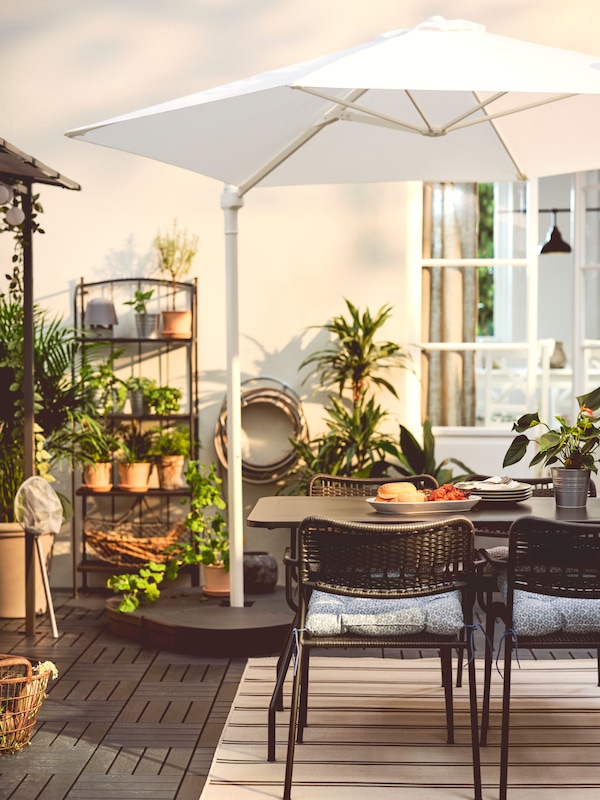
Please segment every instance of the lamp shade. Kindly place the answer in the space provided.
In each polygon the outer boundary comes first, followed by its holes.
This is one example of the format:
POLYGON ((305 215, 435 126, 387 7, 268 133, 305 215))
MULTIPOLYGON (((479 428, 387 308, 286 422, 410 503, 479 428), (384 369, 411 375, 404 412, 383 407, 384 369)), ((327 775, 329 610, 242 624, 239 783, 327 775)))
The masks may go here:
POLYGON ((539 251, 540 255, 552 253, 571 253, 571 247, 568 243, 564 241, 556 223, 557 210, 553 209, 551 226, 547 234, 546 240, 541 244, 539 251))
POLYGON ((118 323, 116 312, 112 302, 104 298, 93 298, 88 303, 85 312, 85 324, 88 326, 111 327, 118 323))

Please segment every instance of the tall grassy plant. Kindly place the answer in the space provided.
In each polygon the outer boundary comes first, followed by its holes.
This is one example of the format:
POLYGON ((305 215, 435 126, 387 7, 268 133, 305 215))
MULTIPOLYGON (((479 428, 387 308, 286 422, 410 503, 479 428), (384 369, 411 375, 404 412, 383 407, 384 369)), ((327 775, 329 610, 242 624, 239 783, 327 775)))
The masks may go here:
POLYGON ((305 492, 311 476, 318 472, 347 476, 354 475, 369 476, 375 465, 397 449, 392 438, 380 431, 388 412, 375 400, 374 389, 383 389, 398 397, 390 371, 410 367, 410 356, 397 344, 388 340, 378 340, 379 332, 391 315, 391 307, 386 305, 373 315, 368 309, 361 313, 350 301, 345 300, 349 316, 338 315, 321 327, 331 335, 331 344, 306 358, 300 368, 315 367, 322 388, 337 387, 337 395, 329 394, 325 411, 327 432, 307 442, 291 439, 297 458, 297 465, 290 471, 282 492, 289 494, 300 494, 305 492))

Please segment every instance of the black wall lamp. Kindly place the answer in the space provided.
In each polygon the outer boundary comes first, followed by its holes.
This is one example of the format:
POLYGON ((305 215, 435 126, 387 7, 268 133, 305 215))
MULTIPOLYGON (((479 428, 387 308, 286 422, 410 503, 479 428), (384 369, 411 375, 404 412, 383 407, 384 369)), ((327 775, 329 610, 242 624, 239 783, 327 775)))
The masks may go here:
MULTIPOLYGON (((558 212, 569 212, 569 209, 552 209, 549 210, 552 215, 551 224, 545 240, 540 247, 539 251, 539 255, 554 253, 570 253, 572 249, 570 245, 564 241, 556 223, 556 217, 558 212)), ((548 211, 545 209, 540 209, 540 213, 548 211)))

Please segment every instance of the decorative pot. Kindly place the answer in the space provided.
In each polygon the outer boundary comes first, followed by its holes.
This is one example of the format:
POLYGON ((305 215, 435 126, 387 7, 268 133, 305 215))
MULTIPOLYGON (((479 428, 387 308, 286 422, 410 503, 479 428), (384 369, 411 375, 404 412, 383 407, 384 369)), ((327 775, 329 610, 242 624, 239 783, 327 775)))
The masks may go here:
POLYGON ((83 465, 83 483, 86 488, 96 492, 108 492, 112 487, 112 462, 97 462, 99 463, 83 465))
POLYGON ((152 338, 157 334, 158 326, 159 314, 152 313, 154 314, 144 313, 146 314, 135 314, 135 321, 138 338, 152 338))
POLYGON ((132 463, 124 462, 119 462, 118 467, 119 481, 118 488, 125 491, 140 492, 147 491, 150 474, 152 466, 151 462, 136 462, 132 463))
MULTIPOLYGON (((0 618, 25 618, 26 614, 25 534, 23 527, 18 523, 0 523, 0 618)), ((47 603, 41 574, 36 556, 35 561, 36 581, 35 598, 35 614, 44 614, 47 610, 47 603)), ((42 534, 40 538, 47 568, 49 571, 55 534, 42 534)))
POLYGON ((131 408, 131 412, 133 416, 143 416, 146 412, 146 408, 145 395, 143 389, 137 389, 133 390, 129 389, 129 396, 131 408))
POLYGON ((243 558, 244 580, 244 590, 245 594, 265 594, 273 592, 277 583, 278 573, 278 564, 276 558, 267 552, 257 551, 244 552, 243 558))
POLYGON ((579 469, 552 468, 551 472, 553 482, 556 506, 562 508, 585 508, 587 504, 587 500, 589 492, 590 470, 579 469))
POLYGON ((221 565, 203 565, 205 584, 202 589, 204 594, 211 596, 228 596, 230 593, 230 573, 221 565))
POLYGON ((182 455, 161 456, 157 461, 157 465, 159 484, 161 489, 170 491, 181 488, 184 484, 182 475, 185 457, 182 455))
POLYGON ((166 338, 190 338, 192 334, 192 312, 188 310, 186 311, 162 311, 162 335, 166 338))

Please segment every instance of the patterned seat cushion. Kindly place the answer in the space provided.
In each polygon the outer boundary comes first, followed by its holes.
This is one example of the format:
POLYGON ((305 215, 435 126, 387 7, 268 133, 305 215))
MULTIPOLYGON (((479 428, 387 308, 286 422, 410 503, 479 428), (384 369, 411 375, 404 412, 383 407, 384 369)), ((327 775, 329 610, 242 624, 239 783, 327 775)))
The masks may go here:
POLYGON ((314 637, 347 634, 370 636, 390 636, 426 632, 441 635, 454 635, 459 633, 464 624, 460 595, 458 591, 428 597, 399 599, 357 598, 314 591, 311 597, 306 620, 306 627, 314 637))
MULTIPOLYGON (((600 631, 600 599, 578 599, 550 596, 515 589, 513 607, 513 628, 517 636, 543 636, 561 631, 568 633, 588 633, 600 631)), ((506 574, 501 572, 498 576, 498 584, 505 601, 507 596, 506 574)))

